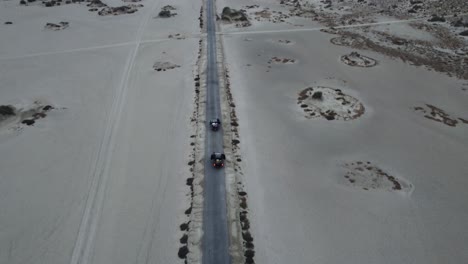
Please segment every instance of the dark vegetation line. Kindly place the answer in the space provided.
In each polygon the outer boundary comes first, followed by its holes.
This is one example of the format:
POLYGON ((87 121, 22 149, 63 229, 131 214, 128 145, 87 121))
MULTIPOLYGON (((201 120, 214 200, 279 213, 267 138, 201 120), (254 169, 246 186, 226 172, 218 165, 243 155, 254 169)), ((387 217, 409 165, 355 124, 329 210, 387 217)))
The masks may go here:
POLYGON ((242 160, 240 153, 239 127, 238 118, 236 114, 236 107, 233 96, 232 96, 228 69, 225 69, 225 83, 227 99, 227 103, 229 107, 230 124, 232 137, 231 145, 233 156, 232 162, 236 176, 236 183, 239 205, 238 222, 239 220, 242 232, 244 263, 247 264, 254 264, 255 249, 253 236, 250 231, 249 209, 248 206, 248 196, 243 183, 239 175, 243 175, 241 164, 242 160))

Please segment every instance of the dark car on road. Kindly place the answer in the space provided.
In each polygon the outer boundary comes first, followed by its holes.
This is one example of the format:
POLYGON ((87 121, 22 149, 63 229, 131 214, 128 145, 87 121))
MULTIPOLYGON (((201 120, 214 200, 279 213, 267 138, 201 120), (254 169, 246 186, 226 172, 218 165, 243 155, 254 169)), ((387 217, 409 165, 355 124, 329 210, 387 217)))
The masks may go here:
POLYGON ((217 152, 213 152, 211 155, 211 158, 212 166, 216 168, 220 168, 224 167, 225 154, 217 152))
POLYGON ((213 119, 209 121, 209 125, 210 125, 212 131, 217 131, 219 128, 221 124, 220 120, 219 119, 218 117, 217 119, 213 119))

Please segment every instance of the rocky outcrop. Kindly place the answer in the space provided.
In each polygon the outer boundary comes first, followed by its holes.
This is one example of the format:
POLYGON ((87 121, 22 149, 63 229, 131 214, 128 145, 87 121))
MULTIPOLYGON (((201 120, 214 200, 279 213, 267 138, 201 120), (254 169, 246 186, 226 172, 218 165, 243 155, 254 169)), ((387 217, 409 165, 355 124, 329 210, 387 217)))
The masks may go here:
POLYGON ((248 18, 246 12, 243 10, 238 10, 232 9, 228 7, 225 7, 222 12, 221 19, 228 22, 241 22, 248 21, 248 18))

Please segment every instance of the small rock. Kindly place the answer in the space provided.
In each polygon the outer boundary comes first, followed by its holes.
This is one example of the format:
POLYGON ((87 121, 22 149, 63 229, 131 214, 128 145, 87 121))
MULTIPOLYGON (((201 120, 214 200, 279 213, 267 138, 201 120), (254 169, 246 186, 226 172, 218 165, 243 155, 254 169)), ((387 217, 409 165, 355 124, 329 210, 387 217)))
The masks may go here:
POLYGON ((21 122, 21 123, 25 124, 29 126, 33 125, 35 122, 35 120, 30 119, 26 119, 21 122))
POLYGON ((318 92, 314 92, 314 95, 313 93, 312 98, 317 100, 321 100, 323 99, 323 95, 321 91, 316 91, 318 92))
POLYGON ((50 105, 47 105, 43 107, 44 112, 45 111, 48 111, 52 109, 54 109, 54 107, 50 105))
POLYGON ((13 106, 9 105, 0 105, 0 115, 7 116, 11 116, 15 115, 15 110, 13 106))
POLYGON ((167 10, 163 10, 159 12, 158 16, 164 18, 168 18, 172 16, 171 12, 167 10))

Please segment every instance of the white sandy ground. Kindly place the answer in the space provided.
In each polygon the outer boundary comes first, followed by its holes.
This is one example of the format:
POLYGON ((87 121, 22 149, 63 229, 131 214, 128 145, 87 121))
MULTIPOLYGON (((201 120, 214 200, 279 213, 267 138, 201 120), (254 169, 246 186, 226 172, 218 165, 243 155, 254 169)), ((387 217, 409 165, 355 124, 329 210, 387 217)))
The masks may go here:
MULTIPOLYGON (((188 37, 196 37, 200 34, 198 19, 201 2, 180 0, 172 1, 158 1, 154 11, 150 11, 152 1, 146 0, 135 3, 145 5, 132 15, 104 16, 98 16, 96 12, 89 12, 85 4, 73 4, 51 7, 43 7, 36 4, 29 6, 20 6, 18 1, 0 1, 0 12, 1 16, 0 31, 1 40, 0 59, 7 58, 53 52, 60 52, 77 49, 93 49, 106 48, 110 46, 123 46, 133 44, 136 37, 138 24, 142 17, 149 16, 151 17, 142 37, 142 41, 148 41, 166 38, 171 34, 182 34, 188 37), (169 18, 157 18, 160 8, 166 5, 171 5, 175 7, 176 16, 169 18), (44 30, 45 23, 58 23, 65 20, 70 23, 66 30, 56 31, 44 30), (13 25, 3 25, 7 21, 12 21, 13 25)), ((102 0, 113 7, 128 4, 122 1, 116 0, 110 1, 102 0)))
MULTIPOLYGON (((38 120, 33 126, 13 131, 0 128, 0 263, 38 263, 51 264, 76 263, 80 250, 84 252, 82 263, 178 263, 177 251, 181 234, 178 225, 186 220, 183 213, 189 206, 185 181, 190 175, 187 167, 190 135, 189 120, 193 107, 193 74, 198 48, 198 39, 152 41, 145 44, 146 39, 156 39, 166 34, 153 34, 162 26, 152 19, 163 5, 170 4, 180 7, 185 15, 170 18, 185 21, 170 28, 175 31, 198 35, 198 20, 200 1, 146 1, 140 2, 146 5, 133 15, 100 17, 79 5, 46 8, 35 6, 19 7, 16 1, 1 1, 0 7, 0 104, 26 105, 38 100, 62 108, 50 111, 46 118, 38 120), (69 21, 71 26, 61 31, 42 31, 46 22, 55 22, 69 21), (156 61, 169 61, 182 67, 157 73, 152 67, 156 61), (93 184, 93 177, 100 180, 100 185, 93 184), (12 21, 14 25, 4 25, 3 21, 12 21), (94 196, 94 206, 88 206, 94 196)), ((112 1, 113 6, 125 4, 119 1, 112 1)))
POLYGON ((98 231, 96 235, 96 246, 93 263, 114 263, 177 262, 176 249, 180 235, 177 231, 180 215, 186 205, 184 195, 188 192, 184 182, 190 176, 186 167, 187 151, 189 132, 187 119, 192 108, 193 98, 192 67, 196 58, 195 54, 185 53, 181 50, 196 49, 197 40, 181 42, 166 42, 162 45, 143 45, 136 59, 135 72, 129 86, 134 89, 134 93, 129 94, 117 140, 112 162, 110 164, 110 178, 98 231), (155 58, 169 57, 183 65, 181 70, 177 69, 165 75, 159 75, 151 70, 155 58), (168 50, 166 55, 155 55, 162 50, 168 50), (187 78, 179 78, 182 74, 187 78))
POLYGON ((240 136, 245 184, 249 198, 251 228, 255 241, 256 263, 280 264, 285 263, 468 263, 468 254, 466 250, 468 213, 468 164, 468 125, 463 124, 453 128, 424 118, 412 110, 414 106, 431 103, 454 115, 468 118, 467 93, 461 90, 462 81, 406 64, 372 52, 358 51, 362 54, 378 60, 378 66, 370 68, 351 67, 340 62, 340 56, 351 53, 352 49, 333 45, 328 40, 335 36, 316 31, 267 34, 248 34, 249 42, 244 35, 224 35, 224 46, 240 127, 240 136), (308 86, 317 85, 331 86, 346 80, 346 92, 362 101, 367 111, 355 121, 329 121, 322 119, 306 119, 297 103, 298 93, 308 86), (388 173, 412 185, 412 192, 391 192, 383 190, 365 190, 344 185, 345 162, 370 161, 388 173), (290 65, 273 65, 270 70, 266 61, 273 56, 299 59, 298 63, 290 65), (293 45, 273 44, 280 39, 293 40, 293 45))

